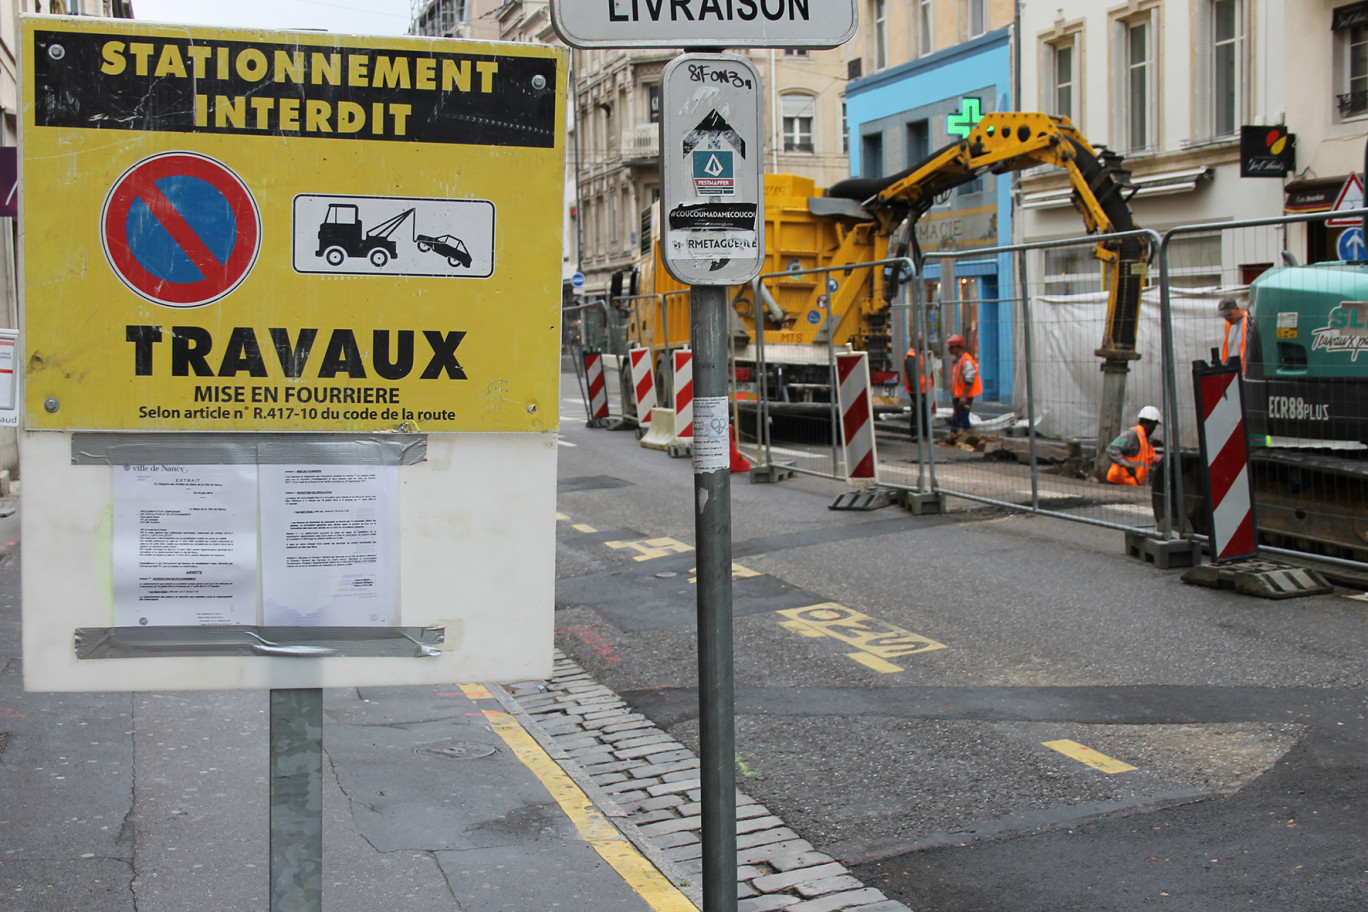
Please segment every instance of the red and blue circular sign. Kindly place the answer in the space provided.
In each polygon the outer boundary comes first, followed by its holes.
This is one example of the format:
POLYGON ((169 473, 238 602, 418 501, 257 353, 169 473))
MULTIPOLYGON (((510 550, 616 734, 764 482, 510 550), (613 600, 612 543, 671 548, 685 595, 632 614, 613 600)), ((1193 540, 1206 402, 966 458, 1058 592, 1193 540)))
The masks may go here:
POLYGON ((244 182, 225 165, 206 156, 187 152, 168 152, 142 160, 124 173, 114 184, 106 200, 101 219, 102 242, 108 260, 121 281, 135 293, 160 305, 177 308, 192 308, 212 303, 234 290, 252 270, 260 250, 261 228, 259 208, 244 182))

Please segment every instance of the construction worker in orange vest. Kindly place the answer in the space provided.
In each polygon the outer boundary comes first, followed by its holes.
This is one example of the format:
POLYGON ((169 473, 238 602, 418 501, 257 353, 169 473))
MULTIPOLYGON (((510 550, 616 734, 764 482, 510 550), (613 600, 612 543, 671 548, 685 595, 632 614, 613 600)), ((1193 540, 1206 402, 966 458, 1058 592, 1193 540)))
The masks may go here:
POLYGON ((1226 296, 1218 303, 1218 311, 1226 322, 1221 351, 1221 363, 1227 363, 1233 355, 1239 356, 1242 375, 1247 365, 1246 355, 1249 315, 1247 310, 1240 307, 1235 299, 1226 296))
POLYGON ((929 367, 924 353, 915 345, 906 352, 904 364, 904 385, 912 402, 912 412, 910 424, 911 439, 916 440, 923 436, 930 438, 929 426, 931 410, 934 406, 934 372, 929 367), (920 376, 920 393, 916 392, 916 388, 913 383, 913 376, 920 376))
POLYGON ((1145 406, 1138 413, 1138 425, 1123 431, 1105 450, 1113 464, 1108 470, 1107 481, 1113 484, 1131 486, 1145 485, 1150 467, 1158 460, 1150 438, 1161 421, 1161 413, 1154 406, 1145 406))
POLYGON ((950 427, 952 433, 957 430, 970 430, 970 409, 974 398, 982 394, 982 382, 979 375, 977 362, 967 351, 964 337, 959 334, 953 334, 946 341, 951 356, 955 362, 951 371, 950 388, 954 409, 950 427))

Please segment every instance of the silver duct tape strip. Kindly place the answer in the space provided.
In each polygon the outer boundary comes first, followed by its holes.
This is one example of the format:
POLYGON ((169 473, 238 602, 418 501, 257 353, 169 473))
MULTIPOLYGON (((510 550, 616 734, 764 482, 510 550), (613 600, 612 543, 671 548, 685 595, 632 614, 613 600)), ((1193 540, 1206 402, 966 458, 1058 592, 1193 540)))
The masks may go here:
POLYGON ((78 659, 169 657, 255 656, 298 658, 377 657, 430 658, 440 656, 445 634, 445 627, 319 627, 229 626, 211 627, 158 626, 136 627, 76 628, 75 649, 78 659))
POLYGON ((72 435, 72 465, 217 465, 240 464, 331 465, 374 465, 393 466, 414 465, 426 461, 427 436, 422 434, 377 433, 373 434, 284 434, 196 432, 192 433, 79 432, 72 435))

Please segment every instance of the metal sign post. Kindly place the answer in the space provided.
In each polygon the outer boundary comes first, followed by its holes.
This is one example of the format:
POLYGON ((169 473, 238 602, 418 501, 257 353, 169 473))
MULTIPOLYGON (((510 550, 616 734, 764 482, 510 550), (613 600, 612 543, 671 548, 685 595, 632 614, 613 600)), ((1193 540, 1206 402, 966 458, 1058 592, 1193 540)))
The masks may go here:
POLYGON ((323 694, 320 688, 270 689, 269 756, 270 782, 269 852, 270 912, 321 912, 323 839, 322 800, 322 758, 323 694))
POLYGON ((697 593, 704 906, 711 912, 733 912, 737 907, 737 863, 731 566, 730 435, 727 389, 727 326, 728 286, 749 282, 759 273, 764 253, 763 180, 761 118, 762 88, 758 73, 747 59, 731 55, 694 53, 679 56, 665 68, 662 78, 662 168, 665 220, 662 244, 666 267, 676 279, 690 285, 694 396, 693 453, 698 581, 697 593))

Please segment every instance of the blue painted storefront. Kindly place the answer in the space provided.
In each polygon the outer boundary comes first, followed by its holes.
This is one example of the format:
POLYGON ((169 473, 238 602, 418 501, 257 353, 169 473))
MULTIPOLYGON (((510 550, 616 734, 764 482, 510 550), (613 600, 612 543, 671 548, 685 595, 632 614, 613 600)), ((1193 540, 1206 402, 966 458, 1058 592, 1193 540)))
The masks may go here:
MULTIPOLYGON (((947 117, 960 113, 965 98, 978 98, 984 112, 1012 109, 1010 31, 1004 28, 920 59, 848 83, 846 96, 851 175, 865 177, 898 173, 920 159, 913 147, 924 125, 928 151, 934 151, 960 138, 947 133, 947 117), (876 172, 866 167, 874 163, 862 160, 867 148, 881 151, 883 166, 876 172)), ((1013 394, 1013 273, 1010 255, 974 257, 971 246, 961 246, 954 267, 955 278, 976 282, 978 305, 978 357, 984 382, 984 399, 1011 402, 1013 394)), ((923 223, 934 217, 952 218, 962 211, 983 224, 986 211, 995 217, 995 233, 977 235, 977 246, 1010 245, 1012 236, 1011 175, 984 177, 986 188, 965 207, 963 187, 948 206, 928 214, 923 223)), ((941 269, 935 258, 926 259, 925 279, 940 279, 941 269)), ((959 296, 946 289, 946 299, 959 296)), ((947 322, 957 316, 947 311, 947 322)))

